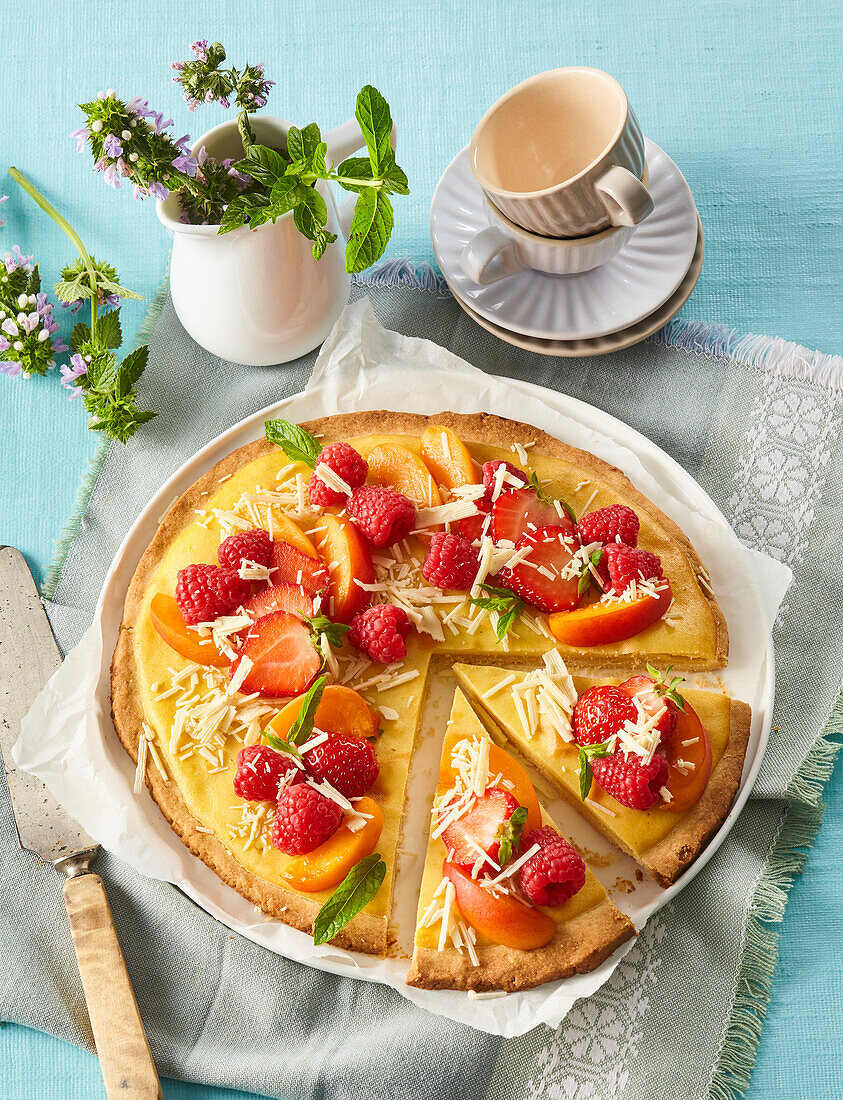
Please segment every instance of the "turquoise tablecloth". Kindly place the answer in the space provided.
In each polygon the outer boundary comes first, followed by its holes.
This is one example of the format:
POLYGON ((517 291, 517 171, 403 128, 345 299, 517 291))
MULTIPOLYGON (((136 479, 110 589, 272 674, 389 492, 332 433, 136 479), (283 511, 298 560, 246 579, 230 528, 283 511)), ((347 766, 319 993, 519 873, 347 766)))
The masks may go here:
MULTIPOLYGON (((14 162, 34 179, 79 229, 92 251, 116 262, 125 283, 150 297, 166 262, 167 243, 151 210, 105 188, 65 135, 78 124, 73 103, 111 85, 123 95, 143 94, 195 136, 222 118, 216 106, 191 115, 179 104, 169 67, 195 37, 221 38, 233 59, 263 60, 276 83, 269 105, 274 114, 332 125, 350 115, 357 87, 369 80, 381 88, 392 104, 413 196, 400 204, 390 255, 428 260, 427 211, 440 170, 465 142, 483 109, 513 82, 542 69, 575 62, 607 68, 623 81, 647 134, 671 154, 691 183, 707 233, 703 277, 682 316, 790 339, 821 351, 840 352, 843 326, 839 298, 841 164, 839 154, 842 8, 822 0, 734 4, 721 0, 625 4, 618 0, 535 0, 521 7, 502 0, 428 0, 423 4, 362 0, 358 2, 201 4, 183 12, 159 3, 114 6, 101 0, 79 0, 63 7, 4 6, 0 21, 3 56, 0 77, 3 130, 0 169, 14 162)), ((828 787, 829 817, 804 875, 796 884, 782 931, 779 967, 750 1097, 801 1097, 807 1061, 832 1057, 841 1042, 840 912, 843 899, 843 863, 832 825, 843 813, 840 777, 828 787)), ((23 548, 39 578, 43 578, 56 534, 72 510, 77 487, 96 442, 85 430, 78 405, 69 407, 55 377, 43 383, 0 382, 0 435, 5 476, 0 494, 0 540, 23 548)), ((29 1096, 86 1098, 102 1095, 98 1067, 87 1055, 36 1033, 6 1026, 0 1030, 1 1099, 29 1096)), ((60 236, 8 183, 0 250, 19 242, 36 255, 49 282, 69 255, 60 236)), ((199 1089, 165 1083, 167 1097, 200 1097, 199 1089)), ((204 1097, 236 1094, 201 1090, 204 1097)))

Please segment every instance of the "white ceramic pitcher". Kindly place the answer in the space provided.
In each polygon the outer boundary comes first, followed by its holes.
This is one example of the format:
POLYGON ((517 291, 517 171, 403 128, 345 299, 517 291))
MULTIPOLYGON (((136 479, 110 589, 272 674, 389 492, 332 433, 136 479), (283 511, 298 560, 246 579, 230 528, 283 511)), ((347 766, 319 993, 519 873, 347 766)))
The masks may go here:
MULTIPOLYGON (((170 273, 170 292, 178 318, 193 339, 212 354, 235 363, 263 366, 287 363, 311 351, 325 339, 348 300, 351 282, 346 272, 340 216, 330 186, 320 181, 316 186, 328 204, 328 231, 339 235, 317 262, 312 255, 312 243, 295 228, 292 212, 252 230, 244 227, 219 235, 217 226, 187 225, 179 221, 181 206, 175 193, 156 204, 158 217, 173 239, 170 273)), ((217 160, 242 157, 242 147, 235 120, 213 127, 192 146, 194 154, 202 147, 217 160)), ((359 124, 353 119, 325 135, 329 159, 337 164, 365 145, 359 124)), ((282 148, 291 123, 278 118, 255 116, 249 120, 257 142, 282 148)))

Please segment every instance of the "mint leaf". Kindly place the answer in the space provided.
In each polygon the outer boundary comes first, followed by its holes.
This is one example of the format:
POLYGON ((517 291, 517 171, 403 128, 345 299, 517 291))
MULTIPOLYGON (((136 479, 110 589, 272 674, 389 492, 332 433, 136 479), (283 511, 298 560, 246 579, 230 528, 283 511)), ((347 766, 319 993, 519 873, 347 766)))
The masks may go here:
POLYGON ((391 203, 388 197, 383 191, 370 188, 360 194, 356 202, 350 231, 346 247, 346 268, 349 273, 361 272, 371 266, 383 255, 394 225, 394 217, 391 203))
POLYGON ((522 831, 528 816, 527 807, 519 806, 513 813, 511 817, 499 827, 496 837, 499 841, 498 857, 497 861, 502 869, 509 861, 513 855, 517 855, 520 848, 522 831))
POLYGON ((270 442, 279 446, 290 460, 303 462, 312 468, 315 467, 322 450, 322 445, 306 430, 292 423, 282 419, 274 419, 265 422, 265 438, 270 442))
POLYGON ((325 634, 330 645, 337 648, 342 647, 344 635, 351 629, 349 625, 334 622, 324 615, 320 614, 304 620, 316 636, 325 634))
POLYGON ((385 877, 386 866, 378 853, 366 857, 353 867, 346 877, 320 909, 313 926, 313 943, 318 945, 333 939, 376 895, 385 877))
POLYGON ((392 121, 389 107, 383 96, 372 85, 365 85, 358 94, 355 114, 365 139, 373 176, 379 176, 382 166, 387 163, 392 151, 391 143, 392 121))
POLYGON ((684 713, 686 702, 683 695, 677 690, 680 684, 685 682, 685 677, 674 677, 668 682, 667 678, 673 666, 668 666, 663 674, 647 662, 646 667, 649 674, 655 682, 654 690, 659 697, 668 699, 676 705, 678 709, 684 713))
POLYGON ((370 160, 366 157, 359 157, 355 156, 343 161, 336 170, 336 174, 342 178, 338 181, 345 190, 359 193, 365 191, 372 184, 372 172, 370 160), (361 179, 360 185, 350 182, 356 179, 361 179))
MULTIPOLYGON (((578 588, 578 596, 582 596, 589 587, 592 579, 592 574, 588 564, 584 565, 579 577, 578 588)), ((596 569, 603 556, 604 551, 602 547, 592 554, 589 560, 591 565, 596 569)))
POLYGON ((409 185, 407 177, 403 170, 395 163, 393 154, 392 163, 385 166, 382 173, 382 178, 387 188, 390 192, 404 195, 409 195, 409 185))
POLYGON ((141 346, 128 354, 123 360, 117 372, 115 388, 117 396, 122 398, 128 396, 144 372, 148 359, 148 346, 141 346))
POLYGON ((610 756, 612 752, 608 750, 609 741, 579 747, 579 764, 580 770, 579 781, 581 801, 585 801, 590 791, 593 780, 592 760, 610 756))
POLYGON ((285 175, 288 166, 287 162, 280 153, 264 145, 252 144, 247 148, 245 158, 234 165, 236 170, 271 188, 277 180, 285 175))
POLYGON ((299 751, 294 745, 273 735, 266 731, 262 731, 261 735, 264 741, 271 747, 278 751, 290 754, 297 759, 301 758, 299 751))
POLYGON ((108 312, 99 315, 96 326, 97 343, 106 348, 111 349, 118 349, 122 342, 122 334, 119 316, 119 309, 113 309, 108 312))
POLYGON ((498 640, 502 641, 520 613, 526 608, 526 603, 508 590, 495 587, 484 583, 480 587, 491 593, 491 597, 470 598, 469 602, 474 605, 497 613, 496 634, 498 640))
POLYGON ((82 345, 90 341, 90 329, 88 325, 81 321, 74 325, 69 342, 72 353, 79 353, 82 345))
POLYGON ((539 500, 545 503, 553 505, 558 502, 574 523, 577 523, 577 517, 572 507, 565 501, 559 498, 555 498, 542 487, 539 481, 537 473, 534 472, 529 475, 528 482, 529 486, 534 490, 539 500))
POLYGON ((311 123, 302 128, 291 126, 288 131, 287 138, 287 153, 291 162, 301 161, 306 163, 311 161, 321 142, 321 132, 319 126, 315 123, 311 123))
POLYGON ((287 740, 290 744, 297 745, 305 743, 312 736, 315 715, 327 682, 327 676, 322 674, 313 684, 305 695, 299 712, 289 731, 287 740))
POLYGON ((314 188, 306 187, 301 195, 299 203, 295 208, 293 215, 296 226, 303 235, 314 242, 312 251, 315 259, 320 259, 328 244, 336 240, 336 235, 328 232, 324 229, 327 219, 327 206, 324 199, 314 188))

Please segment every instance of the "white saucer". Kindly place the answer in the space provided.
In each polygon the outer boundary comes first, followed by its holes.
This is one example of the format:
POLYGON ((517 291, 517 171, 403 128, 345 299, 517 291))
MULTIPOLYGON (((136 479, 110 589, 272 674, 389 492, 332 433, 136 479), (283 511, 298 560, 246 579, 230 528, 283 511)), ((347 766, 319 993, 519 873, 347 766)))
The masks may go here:
POLYGON ((686 275, 675 292, 660 307, 637 323, 619 331, 590 339, 554 340, 521 335, 495 324, 480 316, 457 296, 456 301, 467 314, 482 327, 500 339, 514 346, 539 354, 556 357, 586 357, 611 353, 633 345, 645 339, 660 329, 675 315, 688 299, 696 284, 701 270, 704 252, 704 238, 702 226, 698 219, 698 232, 697 247, 686 275))
POLYGON ((625 247, 611 260, 597 269, 577 275, 560 277, 527 271, 481 288, 463 273, 458 260, 469 238, 489 224, 480 187, 470 169, 467 146, 447 167, 434 193, 431 208, 431 236, 435 257, 451 290, 477 316, 520 335, 553 340, 589 339, 626 329, 653 313, 674 294, 688 272, 697 244, 698 215, 689 187, 674 162, 657 146, 645 138, 650 190, 655 206, 653 213, 638 227, 625 247))

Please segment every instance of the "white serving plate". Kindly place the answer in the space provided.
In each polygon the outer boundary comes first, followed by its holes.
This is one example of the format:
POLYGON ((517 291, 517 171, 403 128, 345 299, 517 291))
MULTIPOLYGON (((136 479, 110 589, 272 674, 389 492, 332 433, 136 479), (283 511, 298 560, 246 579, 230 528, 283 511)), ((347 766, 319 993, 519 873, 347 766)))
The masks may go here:
MULTIPOLYGON (((774 661, 770 630, 775 608, 760 592, 782 588, 782 566, 742 546, 713 502, 687 472, 649 440, 612 416, 575 399, 525 382, 490 378, 426 341, 403 341, 413 345, 404 364, 396 353, 381 368, 338 380, 323 370, 312 387, 250 416, 217 437, 185 463, 156 494, 127 533, 106 578, 91 629, 42 694, 46 715, 66 706, 69 687, 98 674, 91 702, 77 699, 77 713, 49 736, 43 724, 21 734, 29 769, 39 774, 69 811, 101 842, 148 876, 172 882, 218 920, 261 946, 330 973, 385 983, 424 1008, 496 1034, 519 1035, 542 1021, 556 1026, 575 999, 596 991, 632 944, 625 945, 596 971, 497 1000, 473 1001, 458 992, 415 990, 405 986, 407 959, 379 959, 326 946, 315 948, 309 936, 263 917, 183 846, 149 797, 131 797, 134 767, 114 735, 110 719, 109 667, 127 588, 138 562, 170 503, 230 451, 263 435, 263 420, 280 415, 300 422, 353 405, 360 410, 407 406, 388 397, 411 389, 413 411, 434 413, 442 409, 441 394, 458 391, 450 406, 465 413, 476 407, 516 416, 623 467, 639 488, 683 526, 708 568, 730 627, 732 650, 729 669, 716 676, 688 678, 721 686, 753 707, 752 729, 741 784, 732 812, 694 865, 670 888, 663 891, 647 876, 631 895, 615 893, 613 898, 639 928, 693 879, 719 849, 751 791, 769 734, 774 685, 774 661), (62 782, 69 765, 84 752, 92 761, 84 790, 74 770, 71 782, 62 782), (447 364, 420 368, 418 347, 432 349, 428 361, 447 359, 447 364), (95 801, 91 787, 100 772, 104 778, 95 801), (416 368, 416 379, 407 382, 407 361, 416 368), (103 800, 112 802, 107 818, 101 804, 103 800), (455 368, 465 372, 465 379, 455 378, 455 368), (64 762, 49 757, 63 752, 64 762)), ((400 943, 411 943, 429 804, 440 750, 432 727, 443 729, 448 705, 434 689, 431 707, 438 712, 425 723, 410 778, 411 803, 403 844, 410 854, 398 864, 395 914, 400 943)), ((618 877, 634 880, 634 863, 617 851, 563 802, 550 805, 563 830, 582 846, 598 853, 614 853, 611 866, 594 870, 609 889, 618 877)), ((358 323, 365 302, 347 310, 358 323)), ((386 339, 404 339, 379 329, 386 339)))

